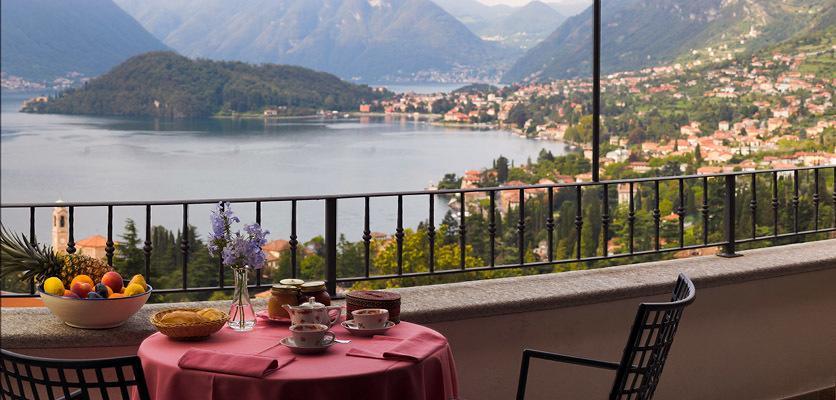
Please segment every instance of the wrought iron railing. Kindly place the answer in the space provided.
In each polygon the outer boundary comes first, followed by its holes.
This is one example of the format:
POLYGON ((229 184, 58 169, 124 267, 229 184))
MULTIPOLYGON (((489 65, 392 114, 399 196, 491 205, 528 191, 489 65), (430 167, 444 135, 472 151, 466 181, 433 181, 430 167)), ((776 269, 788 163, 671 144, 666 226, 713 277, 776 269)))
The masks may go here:
MULTIPOLYGON (((737 256, 736 247, 740 244, 788 238, 801 238, 808 235, 836 231, 836 165, 750 171, 717 174, 674 176, 521 186, 333 195, 157 201, 73 202, 59 204, 68 210, 69 238, 65 252, 77 252, 74 234, 75 210, 79 208, 107 208, 106 260, 112 266, 115 252, 113 223, 114 207, 145 207, 143 255, 146 280, 152 283, 151 256, 154 250, 152 239, 152 208, 164 206, 181 206, 183 232, 189 232, 189 206, 225 202, 254 205, 256 222, 262 223, 262 205, 268 203, 289 203, 291 212, 289 231, 290 277, 297 277, 299 266, 297 260, 300 244, 297 234, 297 205, 304 202, 324 202, 324 232, 325 266, 324 279, 331 294, 336 294, 338 285, 373 280, 425 277, 516 268, 540 267, 568 263, 581 263, 719 246, 723 249, 718 255, 726 257, 737 256), (337 276, 338 204, 346 199, 363 199, 364 208, 362 235, 364 264, 361 276, 337 276), (392 238, 396 246, 397 268, 394 273, 374 274, 371 267, 370 199, 392 198, 397 200, 396 221, 392 238), (424 232, 428 245, 428 264, 423 271, 404 271, 404 200, 407 196, 428 198, 428 215, 424 232), (456 197, 460 205, 456 211, 459 261, 458 268, 437 269, 434 252, 436 239, 435 199, 438 195, 456 197), (466 264, 468 234, 466 194, 486 194, 488 220, 486 232, 489 242, 486 265, 470 268, 466 264), (506 191, 517 191, 518 201, 512 208, 517 220, 517 262, 496 264, 497 238, 497 195, 506 191), (527 261, 526 233, 532 216, 526 214, 526 203, 535 198, 544 203, 546 209, 542 225, 546 232, 546 254, 539 260, 527 261), (636 194, 639 187, 651 186, 653 235, 650 249, 637 249, 635 227, 637 216, 636 194), (664 247, 661 238, 660 188, 661 184, 677 186, 672 217, 676 218, 676 245, 664 247), (616 222, 612 196, 619 185, 623 191, 626 213, 626 237, 617 237, 627 248, 619 253, 609 251, 608 245, 614 238, 611 226, 616 222), (701 187, 702 197, 696 205, 697 215, 691 219, 702 223, 700 238, 694 243, 686 243, 686 187, 701 187), (554 231, 561 218, 570 218, 577 235, 570 257, 556 258, 554 231), (600 223, 602 238, 593 256, 582 253, 584 225, 600 223), (758 224, 758 199, 766 189, 770 189, 771 227, 758 224), (556 193, 568 190, 573 196, 563 195, 575 202, 575 215, 555 215, 556 193), (600 204, 600 221, 584 221, 583 201, 594 201, 600 204), (722 240, 710 240, 710 218, 722 217, 722 240), (812 221, 803 222, 808 229, 803 229, 799 210, 812 206, 812 221), (737 207, 748 207, 752 226, 738 227, 738 219, 747 212, 737 207), (711 207, 708 200, 712 189, 722 197, 722 207, 711 207), (779 220, 782 211, 789 214, 791 228, 781 232, 779 220), (779 181, 790 188, 790 198, 782 204, 779 194, 779 181), (812 181, 812 193, 800 193, 802 175, 812 181), (833 221, 822 221, 820 209, 826 205, 833 216, 833 221), (771 228, 767 234, 758 234, 758 227, 771 228), (744 190, 749 204, 740 204, 744 190), (802 204, 802 195, 809 196, 809 204, 802 204), (828 189, 826 178, 830 178, 832 189, 828 189)), ((200 292, 232 289, 225 282, 225 267, 218 265, 218 286, 190 288, 188 277, 190 247, 188 235, 182 235, 180 250, 182 254, 182 283, 180 287, 154 289, 158 293, 200 292)), ((56 207, 56 203, 16 203, 0 205, 1 209, 29 209, 29 238, 35 238, 35 209, 56 207)), ((4 293, 4 297, 35 296, 35 285, 31 282, 28 293, 4 293)), ((270 283, 258 272, 253 288, 268 288, 270 283)))

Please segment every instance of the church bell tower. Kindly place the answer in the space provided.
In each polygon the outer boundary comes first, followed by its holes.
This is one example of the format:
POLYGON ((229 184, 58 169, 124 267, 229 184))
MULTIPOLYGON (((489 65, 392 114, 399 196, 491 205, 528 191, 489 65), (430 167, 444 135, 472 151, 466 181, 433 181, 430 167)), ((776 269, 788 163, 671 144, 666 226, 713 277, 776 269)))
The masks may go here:
MULTIPOLYGON (((69 235, 68 222, 68 212, 67 207, 57 206, 53 208, 52 242, 53 251, 62 253, 66 251, 69 235)), ((63 201, 59 200, 55 203, 63 203, 63 201)))

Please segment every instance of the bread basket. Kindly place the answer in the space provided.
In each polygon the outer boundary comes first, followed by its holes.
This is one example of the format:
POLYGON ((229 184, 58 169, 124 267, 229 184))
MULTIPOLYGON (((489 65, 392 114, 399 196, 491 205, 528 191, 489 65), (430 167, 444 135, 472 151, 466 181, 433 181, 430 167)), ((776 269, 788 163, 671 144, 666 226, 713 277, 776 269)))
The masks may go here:
POLYGON ((174 311, 189 311, 196 312, 201 309, 195 308, 178 308, 176 309, 169 309, 157 312, 150 317, 150 322, 157 328, 159 332, 173 339, 182 340, 196 340, 205 339, 222 328, 229 321, 229 315, 221 311, 224 316, 220 319, 202 322, 192 323, 166 323, 161 321, 162 316, 174 311))

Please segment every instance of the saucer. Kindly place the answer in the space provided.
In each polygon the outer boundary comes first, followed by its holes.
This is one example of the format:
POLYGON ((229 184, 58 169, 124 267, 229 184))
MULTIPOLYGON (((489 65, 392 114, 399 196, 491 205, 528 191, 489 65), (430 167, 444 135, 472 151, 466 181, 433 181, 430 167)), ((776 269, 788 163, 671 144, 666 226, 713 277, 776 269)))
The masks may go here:
POLYGON ((357 336, 371 336, 384 334, 388 330, 395 326, 395 323, 392 321, 387 321, 385 326, 381 328, 367 329, 362 329, 356 326, 354 322, 349 320, 341 322, 342 327, 346 329, 350 334, 357 336))
POLYGON ((325 351, 331 346, 337 342, 333 341, 326 343, 319 347, 300 347, 295 344, 292 336, 289 336, 282 339, 279 343, 289 348, 293 353, 298 354, 316 354, 321 353, 325 351))
POLYGON ((283 317, 271 318, 265 309, 256 313, 256 316, 261 319, 271 322, 282 324, 290 325, 291 323, 291 319, 289 318, 283 317))

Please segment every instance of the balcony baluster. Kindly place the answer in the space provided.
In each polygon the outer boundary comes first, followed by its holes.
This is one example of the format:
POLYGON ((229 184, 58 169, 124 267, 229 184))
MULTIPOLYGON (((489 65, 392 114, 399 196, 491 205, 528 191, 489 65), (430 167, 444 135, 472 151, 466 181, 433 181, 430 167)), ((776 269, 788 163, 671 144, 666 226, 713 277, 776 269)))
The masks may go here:
POLYGON ((576 186, 576 210, 575 223, 577 235, 576 259, 580 260, 582 257, 582 232, 583 220, 582 197, 582 186, 576 186))
POLYGON ((107 208, 107 238, 105 250, 106 254, 107 264, 112 267, 113 265, 113 258, 115 249, 113 239, 113 206, 109 205, 107 208))
POLYGON ((364 198, 364 229, 362 237, 364 245, 364 276, 368 278, 370 275, 370 268, 371 264, 370 255, 370 242, 371 238, 370 223, 370 199, 367 195, 364 198))
POLYGON ((291 278, 297 278, 297 247, 298 243, 296 231, 297 201, 292 199, 291 204, 291 233, 289 237, 289 245, 291 261, 290 265, 291 273, 291 278))
POLYGON ((144 258, 145 274, 145 278, 147 283, 151 283, 151 255, 153 250, 151 236, 151 205, 146 205, 145 210, 145 239, 143 249, 144 258))
POLYGON ((188 273, 189 251, 189 235, 188 212, 188 204, 183 203, 182 220, 183 218, 181 242, 180 246, 182 254, 182 287, 184 291, 188 288, 188 273))
POLYGON ((659 250, 660 248, 660 219, 661 215, 660 210, 660 185, 659 181, 654 181, 654 208, 652 214, 654 225, 654 249, 659 250))
POLYGON ((610 223, 609 206, 609 188, 608 184, 604 183, 602 187, 602 234, 603 246, 602 253, 603 257, 607 257, 609 254, 608 244, 609 240, 609 227, 610 223))
POLYGON ((74 237, 74 207, 70 206, 68 209, 69 217, 69 223, 68 240, 66 252, 69 254, 74 254, 76 251, 74 237))

